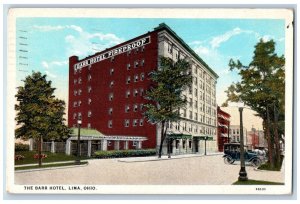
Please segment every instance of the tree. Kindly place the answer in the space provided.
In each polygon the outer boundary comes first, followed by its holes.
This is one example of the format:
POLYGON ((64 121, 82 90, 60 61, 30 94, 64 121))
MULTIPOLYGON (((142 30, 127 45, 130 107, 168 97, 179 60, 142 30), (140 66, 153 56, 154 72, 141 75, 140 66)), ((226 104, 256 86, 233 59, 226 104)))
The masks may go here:
POLYGON ((42 139, 47 140, 60 140, 68 137, 70 131, 64 123, 65 119, 63 118, 64 114, 65 106, 65 102, 61 100, 55 98, 54 93, 55 88, 50 87, 52 82, 46 80, 46 75, 43 75, 39 72, 33 72, 32 75, 26 77, 24 81, 24 86, 17 87, 18 91, 16 95, 18 103, 15 107, 17 114, 16 118, 17 124, 21 126, 17 128, 15 137, 18 138, 27 139, 32 138, 38 141, 39 167, 42 163, 41 155, 41 151, 42 139))
POLYGON ((255 46, 254 55, 251 62, 248 66, 243 65, 239 60, 235 61, 231 59, 229 63, 230 70, 237 70, 241 77, 241 81, 230 86, 226 92, 228 98, 224 105, 226 105, 228 101, 236 102, 240 100, 242 101, 253 110, 257 112, 259 116, 263 119, 263 125, 265 133, 265 136, 268 142, 268 156, 271 168, 275 165, 279 168, 280 162, 280 152, 279 141, 280 139, 279 134, 284 134, 283 124, 284 122, 284 107, 285 85, 285 69, 284 71, 285 60, 284 56, 278 56, 275 52, 275 42, 272 40, 265 42, 261 39, 255 46))
POLYGON ((158 157, 161 158, 162 150, 163 143, 166 137, 167 133, 167 122, 174 122, 180 120, 179 108, 184 107, 187 101, 183 98, 182 93, 186 88, 186 87, 191 85, 192 79, 190 72, 191 67, 189 63, 185 60, 179 60, 176 62, 169 58, 161 57, 160 60, 160 67, 155 71, 151 73, 151 79, 153 84, 146 94, 146 98, 149 99, 149 103, 145 104, 146 109, 145 114, 146 117, 150 122, 161 125, 161 138, 159 150, 158 157))

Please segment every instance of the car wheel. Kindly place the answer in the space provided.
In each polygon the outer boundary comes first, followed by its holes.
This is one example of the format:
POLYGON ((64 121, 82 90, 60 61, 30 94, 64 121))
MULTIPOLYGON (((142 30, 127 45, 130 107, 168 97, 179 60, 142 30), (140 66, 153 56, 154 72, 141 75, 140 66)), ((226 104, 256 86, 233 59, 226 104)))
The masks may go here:
POLYGON ((227 164, 231 164, 235 161, 233 159, 227 156, 228 157, 224 157, 224 163, 227 164))
POLYGON ((253 158, 251 162, 252 166, 257 167, 259 167, 261 164, 261 160, 258 158, 254 158, 254 160, 253 158))

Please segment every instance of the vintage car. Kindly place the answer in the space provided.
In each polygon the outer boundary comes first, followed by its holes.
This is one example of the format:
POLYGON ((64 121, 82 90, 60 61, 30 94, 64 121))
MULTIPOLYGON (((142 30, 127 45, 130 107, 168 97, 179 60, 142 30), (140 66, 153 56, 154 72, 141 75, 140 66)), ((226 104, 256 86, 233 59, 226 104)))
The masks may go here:
MULTIPOLYGON (((232 164, 236 161, 240 161, 240 143, 227 143, 225 144, 224 145, 224 156, 223 156, 225 164, 232 164)), ((257 167, 261 165, 262 161, 259 157, 256 152, 249 151, 245 150, 244 152, 244 156, 245 162, 250 163, 252 166, 257 167)))

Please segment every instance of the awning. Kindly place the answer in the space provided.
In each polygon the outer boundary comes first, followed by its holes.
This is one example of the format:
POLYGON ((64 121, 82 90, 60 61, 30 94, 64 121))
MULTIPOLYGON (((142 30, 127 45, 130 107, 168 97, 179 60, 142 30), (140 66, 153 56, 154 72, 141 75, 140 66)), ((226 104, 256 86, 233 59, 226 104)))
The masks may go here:
POLYGON ((172 139, 191 139, 192 137, 192 135, 182 134, 168 134, 168 137, 172 139))
POLYGON ((192 136, 195 138, 199 138, 201 140, 205 140, 205 137, 207 141, 208 140, 212 141, 213 139, 213 137, 211 136, 202 135, 200 136, 192 136))

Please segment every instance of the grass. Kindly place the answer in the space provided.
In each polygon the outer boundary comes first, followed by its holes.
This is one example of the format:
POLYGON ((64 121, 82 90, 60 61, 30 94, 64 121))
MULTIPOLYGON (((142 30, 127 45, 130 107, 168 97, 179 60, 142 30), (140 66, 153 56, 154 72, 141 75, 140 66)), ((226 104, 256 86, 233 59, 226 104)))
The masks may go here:
MULTIPOLYGON (((42 162, 54 162, 67 161, 71 161, 76 159, 76 156, 72 155, 67 155, 63 153, 58 153, 44 152, 42 153, 47 155, 47 158, 43 159, 42 162)), ((19 151, 14 153, 16 154, 14 155, 21 155, 25 157, 23 160, 15 160, 15 165, 31 164, 35 164, 38 163, 38 159, 34 159, 34 155, 38 152, 34 151, 19 151)), ((83 157, 82 155, 81 159, 89 159, 89 157, 83 157)))
POLYGON ((281 158, 281 159, 279 168, 278 166, 274 166, 272 169, 271 166, 269 162, 266 163, 261 165, 258 169, 263 170, 276 171, 280 171, 281 169, 282 164, 284 156, 282 154, 280 158, 281 158))
MULTIPOLYGON (((31 166, 15 167, 15 170, 22 170, 37 169, 45 168, 54 167, 70 166, 76 165, 73 163, 75 162, 70 162, 66 163, 52 164, 45 164, 40 167, 37 165, 31 166)), ((80 165, 84 165, 88 163, 89 162, 84 161, 86 162, 80 162, 80 165)))
POLYGON ((237 181, 232 184, 235 185, 284 185, 284 183, 274 182, 265 181, 257 180, 248 180, 246 181, 237 181))

